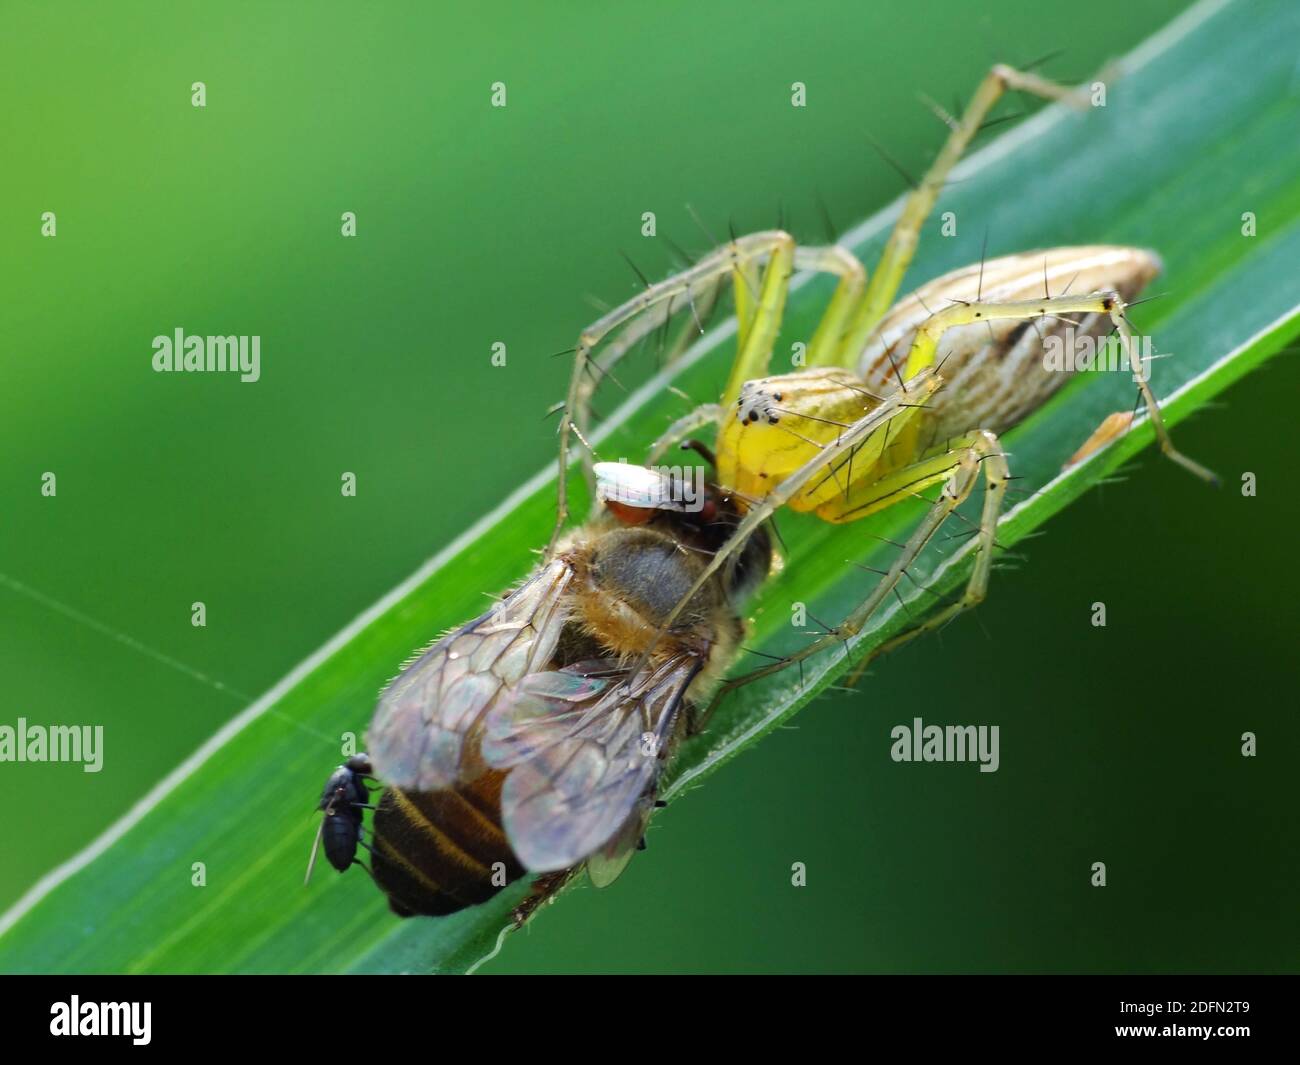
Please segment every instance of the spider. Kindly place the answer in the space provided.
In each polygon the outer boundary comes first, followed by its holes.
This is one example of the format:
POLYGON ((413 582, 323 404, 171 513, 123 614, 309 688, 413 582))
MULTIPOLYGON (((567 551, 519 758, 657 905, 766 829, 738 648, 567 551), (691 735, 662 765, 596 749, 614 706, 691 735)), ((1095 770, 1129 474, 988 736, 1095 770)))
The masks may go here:
MULTIPOLYGON (((1071 375, 1045 366, 1045 344, 1070 329, 1074 338, 1107 339, 1116 332, 1123 363, 1131 369, 1163 453, 1211 484, 1216 475, 1174 448, 1136 349, 1126 308, 1162 267, 1155 253, 1134 247, 1100 245, 1061 247, 981 261, 937 278, 895 302, 922 229, 951 170, 1006 90, 1017 90, 1082 109, 1089 104, 1079 93, 1033 74, 1000 64, 990 69, 959 119, 944 116, 951 133, 921 182, 908 194, 873 273, 841 246, 801 247, 783 229, 760 232, 733 239, 606 314, 581 332, 560 425, 557 519, 548 558, 568 515, 566 475, 572 436, 586 443, 593 389, 632 345, 689 305, 698 325, 698 303, 713 304, 726 280, 733 281, 737 322, 737 353, 719 403, 703 405, 671 425, 649 452, 652 465, 670 445, 706 427, 716 426, 716 482, 749 504, 746 515, 662 629, 666 632, 692 594, 783 506, 837 523, 854 522, 941 484, 941 490, 872 594, 836 626, 798 652, 726 683, 723 693, 854 637, 949 515, 969 496, 982 475, 985 487, 972 572, 961 596, 876 650, 876 655, 931 629, 982 601, 987 591, 997 524, 1011 470, 998 437, 1040 407, 1071 375), (799 370, 769 377, 768 373, 794 271, 826 272, 839 278, 799 370)), ((1080 451, 1099 446, 1114 435, 1113 415, 1080 451)), ((581 458, 591 484, 592 458, 589 445, 581 458)))

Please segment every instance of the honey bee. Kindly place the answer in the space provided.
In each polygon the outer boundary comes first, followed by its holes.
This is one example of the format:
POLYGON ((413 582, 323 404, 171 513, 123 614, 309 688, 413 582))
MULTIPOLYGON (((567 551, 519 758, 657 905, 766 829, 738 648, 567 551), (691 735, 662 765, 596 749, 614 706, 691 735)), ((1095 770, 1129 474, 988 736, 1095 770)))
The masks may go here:
POLYGON ((738 608, 769 572, 773 550, 764 528, 751 533, 730 564, 704 583, 661 635, 662 625, 740 524, 745 504, 700 479, 701 491, 689 492, 677 476, 623 463, 601 463, 596 467, 599 509, 592 519, 566 536, 551 557, 484 615, 445 635, 406 666, 382 694, 368 734, 370 763, 385 788, 373 818, 371 873, 397 915, 444 915, 484 901, 526 872, 544 874, 514 916, 520 924, 540 901, 584 865, 597 887, 613 881, 642 841, 662 774, 682 738, 693 730, 692 711, 707 699, 736 655, 745 630, 738 608))
MULTIPOLYGON (((558 545, 568 519, 568 475, 573 441, 582 442, 581 463, 592 483, 592 399, 598 386, 642 339, 665 327, 699 299, 711 307, 729 282, 734 289, 736 353, 718 402, 706 402, 676 419, 651 447, 649 462, 682 436, 715 427, 716 481, 749 502, 737 540, 785 508, 848 524, 920 498, 929 504, 875 589, 842 620, 799 650, 723 684, 721 695, 857 639, 882 603, 946 522, 983 483, 983 501, 970 546, 970 575, 961 594, 858 659, 855 678, 873 657, 945 624, 986 597, 1012 467, 999 437, 1043 406, 1082 364, 1076 360, 1117 338, 1106 358, 1133 375, 1138 402, 1109 416, 1065 464, 1079 463, 1124 435, 1143 406, 1162 453, 1200 479, 1217 486, 1217 474, 1175 448, 1150 381, 1149 353, 1141 356, 1128 312, 1133 300, 1162 268, 1158 254, 1136 246, 1090 244, 986 258, 921 285, 900 300, 901 287, 929 217, 956 163, 1007 90, 1024 92, 1084 111, 1094 106, 1088 96, 1025 71, 996 63, 983 79, 959 119, 948 116, 949 136, 921 182, 906 196, 873 271, 843 245, 806 246, 780 228, 737 236, 603 314, 579 333, 559 428, 556 519, 547 556, 558 545), (793 275, 808 272, 838 277, 838 284, 791 371, 771 373, 793 275)), ((696 584, 730 563, 730 546, 723 546, 696 584)), ((677 612, 668 611, 662 627, 672 626, 677 612)))
MULTIPOLYGON (((1160 269, 1158 256, 1137 247, 1086 244, 987 260, 929 282, 901 301, 897 298, 924 224, 954 165, 1006 90, 1018 90, 1087 110, 1087 97, 1035 75, 998 64, 984 78, 922 183, 907 197, 874 272, 842 246, 805 247, 782 229, 739 236, 604 314, 580 332, 560 423, 556 519, 542 565, 488 613, 442 638, 407 667, 381 697, 369 734, 374 771, 386 786, 373 818, 372 874, 398 914, 444 914, 483 901, 527 871, 543 874, 532 898, 542 897, 583 865, 597 885, 612 881, 642 838, 662 775, 680 742, 720 695, 854 640, 935 535, 982 481, 984 492, 966 590, 874 650, 877 654, 944 624, 985 597, 1011 468, 998 436, 1043 405, 1065 380, 1046 352, 1067 322, 1073 344, 1119 334, 1120 365, 1130 371, 1164 454, 1210 483, 1214 474, 1173 447, 1127 314, 1129 303, 1160 269), (689 306, 697 329, 696 296, 711 306, 728 280, 735 290, 737 352, 720 399, 682 415, 652 444, 648 462, 685 435, 716 426, 715 485, 688 498, 681 485, 649 468, 597 462, 590 436, 593 391, 619 359, 689 306), (940 489, 873 590, 847 616, 799 650, 724 683, 744 631, 738 609, 772 565, 767 523, 782 507, 848 523, 917 498, 936 485, 940 489), (793 273, 806 270, 837 276, 839 283, 794 372, 769 374, 793 273), (566 533, 571 440, 583 443, 582 467, 600 505, 594 518, 566 533)), ((1111 417, 1078 454, 1107 445, 1133 421, 1132 414, 1111 417)))

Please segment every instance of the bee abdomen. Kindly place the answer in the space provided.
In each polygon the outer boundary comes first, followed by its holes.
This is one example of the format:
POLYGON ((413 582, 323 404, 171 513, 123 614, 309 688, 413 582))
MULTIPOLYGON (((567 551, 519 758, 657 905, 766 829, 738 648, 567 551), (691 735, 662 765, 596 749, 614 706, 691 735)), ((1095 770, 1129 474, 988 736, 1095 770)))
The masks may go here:
POLYGON ((388 896, 392 909, 400 915, 441 916, 484 901, 524 873, 509 846, 499 823, 499 800, 503 774, 489 772, 468 784, 435 792, 415 793, 387 787, 374 815, 373 873, 377 882, 388 896))

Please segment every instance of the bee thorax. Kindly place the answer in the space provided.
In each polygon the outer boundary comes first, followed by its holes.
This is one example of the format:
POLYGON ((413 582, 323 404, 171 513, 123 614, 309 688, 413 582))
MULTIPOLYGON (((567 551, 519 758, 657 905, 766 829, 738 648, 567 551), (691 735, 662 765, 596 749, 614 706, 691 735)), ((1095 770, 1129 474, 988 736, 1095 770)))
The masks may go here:
MULTIPOLYGON (((702 567, 698 559, 675 542, 649 529, 627 529, 601 539, 591 546, 581 587, 576 590, 577 613, 588 630, 610 649, 620 654, 640 654, 651 645, 662 623, 689 592, 702 567)), ((677 619, 674 629, 689 627, 706 609, 717 593, 707 584, 677 619)))

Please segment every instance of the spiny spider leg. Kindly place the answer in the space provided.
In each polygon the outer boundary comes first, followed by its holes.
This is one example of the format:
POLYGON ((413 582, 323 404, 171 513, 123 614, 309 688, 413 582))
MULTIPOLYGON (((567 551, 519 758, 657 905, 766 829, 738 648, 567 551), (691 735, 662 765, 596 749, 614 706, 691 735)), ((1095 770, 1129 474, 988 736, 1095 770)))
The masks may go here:
POLYGON ((956 326, 997 319, 1032 320, 1039 317, 1089 313, 1108 314, 1119 334, 1121 347, 1147 409, 1161 450, 1168 457, 1200 478, 1214 484, 1220 483, 1217 474, 1175 449, 1160 412, 1159 405, 1148 381, 1148 372, 1136 355, 1132 329, 1126 315, 1127 305, 1116 291, 1108 291, 1079 296, 1069 295, 1003 302, 981 301, 954 304, 933 314, 917 331, 906 361, 905 377, 933 364, 940 341, 947 330, 956 326))
POLYGON ((1063 102, 1082 110, 1087 108, 1088 100, 1075 91, 1035 75, 999 63, 992 67, 976 91, 962 116, 952 129, 943 147, 917 187, 908 194, 860 305, 855 311, 837 365, 852 367, 871 333, 895 300, 919 241, 920 232, 953 168, 985 121, 990 111, 1008 89, 1021 91, 1047 99, 1063 102))
POLYGON ((848 649, 849 641, 859 633, 939 529, 971 493, 982 468, 986 488, 977 544, 975 567, 962 597, 885 645, 891 647, 944 624, 956 614, 982 601, 987 589, 999 512, 1010 470, 995 434, 980 430, 953 444, 950 450, 904 467, 874 485, 875 497, 860 504, 864 510, 881 510, 943 479, 943 489, 869 596, 837 625, 800 650, 763 667, 723 683, 701 717, 703 725, 728 693, 785 669, 838 643, 848 649))
POLYGON ((884 396, 879 404, 856 422, 844 428, 835 442, 822 446, 815 456, 752 506, 723 546, 716 552, 698 576, 693 585, 663 620, 646 650, 628 672, 629 683, 644 671, 654 649, 683 610, 710 578, 740 550, 752 534, 778 510, 803 490, 816 475, 840 459, 845 459, 865 444, 874 433, 886 429, 890 421, 911 408, 925 405, 937 388, 941 380, 932 368, 925 368, 902 387, 884 396))
MULTIPOLYGON (((793 269, 827 272, 842 278, 808 350, 814 354, 833 351, 841 342, 848 315, 866 287, 866 271, 854 255, 837 246, 798 248, 790 234, 777 230, 740 237, 706 255, 694 265, 658 283, 603 316, 583 331, 574 350, 575 360, 560 425, 556 523, 545 557, 551 557, 568 514, 567 475, 571 434, 585 440, 590 426, 590 403, 597 383, 634 343, 666 321, 678 297, 685 296, 676 309, 687 306, 695 289, 716 289, 719 279, 734 275, 738 321, 738 351, 722 401, 724 406, 735 402, 745 381, 766 373, 781 323, 793 269), (610 341, 601 360, 593 359, 594 350, 608 335, 626 324, 626 331, 610 341), (752 272, 766 263, 759 285, 753 283, 752 272)), ((584 450, 582 462, 589 484, 592 480, 592 457, 584 450)))

